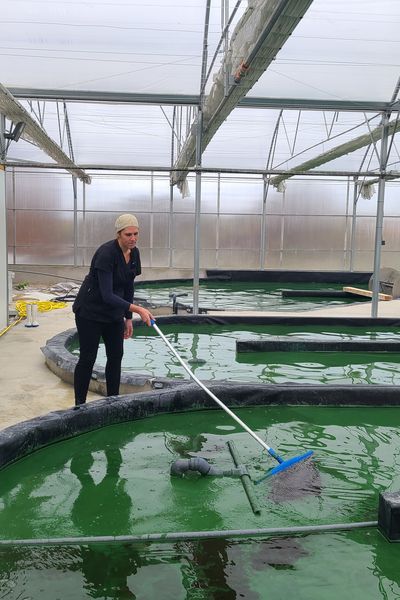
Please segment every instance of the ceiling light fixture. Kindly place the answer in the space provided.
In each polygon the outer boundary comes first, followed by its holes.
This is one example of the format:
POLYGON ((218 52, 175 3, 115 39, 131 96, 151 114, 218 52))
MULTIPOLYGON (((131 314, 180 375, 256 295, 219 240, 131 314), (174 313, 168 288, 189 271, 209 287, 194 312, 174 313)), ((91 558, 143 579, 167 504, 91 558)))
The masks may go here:
POLYGON ((24 121, 18 121, 14 126, 12 130, 8 133, 4 133, 4 137, 7 139, 17 142, 20 138, 24 130, 26 125, 24 121))

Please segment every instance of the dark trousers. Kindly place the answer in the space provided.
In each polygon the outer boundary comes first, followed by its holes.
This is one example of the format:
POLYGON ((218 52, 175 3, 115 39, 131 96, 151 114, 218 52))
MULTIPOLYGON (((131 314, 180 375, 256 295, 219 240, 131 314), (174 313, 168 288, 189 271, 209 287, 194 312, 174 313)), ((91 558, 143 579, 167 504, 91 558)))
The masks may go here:
POLYGON ((80 350, 80 356, 74 374, 75 405, 77 405, 85 403, 93 368, 97 355, 100 339, 103 339, 105 347, 107 359, 105 371, 107 391, 108 396, 119 394, 119 390, 121 371, 121 363, 123 355, 124 329, 124 320, 105 323, 90 320, 83 318, 77 314, 75 317, 78 334, 80 350))

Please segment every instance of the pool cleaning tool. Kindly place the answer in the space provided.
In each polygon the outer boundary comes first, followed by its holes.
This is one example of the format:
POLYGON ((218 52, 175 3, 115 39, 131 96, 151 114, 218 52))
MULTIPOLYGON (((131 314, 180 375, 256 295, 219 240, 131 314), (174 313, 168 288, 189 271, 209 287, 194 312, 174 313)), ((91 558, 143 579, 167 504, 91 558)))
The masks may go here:
MULTIPOLYGON (((249 434, 267 451, 269 455, 273 457, 279 464, 268 472, 262 479, 263 480, 267 477, 278 473, 287 469, 300 462, 309 458, 314 453, 311 450, 301 455, 285 460, 277 454, 275 450, 270 447, 233 412, 202 383, 194 374, 179 355, 161 331, 153 319, 152 318, 151 324, 170 350, 178 360, 189 375, 207 394, 211 398, 249 434)), ((262 482, 260 480, 254 483, 262 482)))

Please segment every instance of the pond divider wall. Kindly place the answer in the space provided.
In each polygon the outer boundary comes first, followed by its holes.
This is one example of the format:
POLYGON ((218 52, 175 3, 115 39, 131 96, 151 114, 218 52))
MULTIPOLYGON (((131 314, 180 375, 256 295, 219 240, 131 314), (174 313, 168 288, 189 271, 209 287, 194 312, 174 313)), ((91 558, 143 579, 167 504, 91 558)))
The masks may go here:
POLYGON ((392 340, 380 340, 382 341, 360 339, 344 340, 340 338, 334 338, 322 340, 310 339, 306 339, 294 336, 275 336, 271 335, 257 340, 236 340, 236 353, 242 353, 265 352, 311 352, 315 351, 322 352, 383 352, 400 353, 400 341, 392 340))
POLYGON ((369 283, 372 273, 371 272, 329 271, 304 271, 298 270, 294 271, 284 270, 234 270, 210 269, 206 271, 207 279, 231 281, 271 282, 282 283, 280 282, 295 283, 301 282, 320 283, 356 283, 358 284, 369 283))

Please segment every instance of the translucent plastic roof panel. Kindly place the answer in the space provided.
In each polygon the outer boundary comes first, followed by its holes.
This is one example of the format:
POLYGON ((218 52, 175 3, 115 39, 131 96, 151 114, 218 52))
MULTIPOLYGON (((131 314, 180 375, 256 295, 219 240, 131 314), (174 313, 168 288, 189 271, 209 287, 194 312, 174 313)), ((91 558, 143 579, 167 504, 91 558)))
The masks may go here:
MULTIPOLYGON (((1 83, 7 87, 15 87, 107 92, 199 94, 206 0, 114 0, 36 0, 4 0, 0 30, 0 53, 2 60, 1 83)), ((400 1, 394 0, 313 0, 311 6, 272 64, 251 90, 249 96, 342 100, 364 100, 387 101, 391 98, 399 73, 400 19, 400 1)), ((211 0, 208 42, 208 58, 210 63, 223 28, 221 6, 226 0, 211 0)), ((230 32, 248 5, 247 0, 242 0, 230 32)), ((233 10, 237 0, 228 0, 229 11, 233 10)), ((214 72, 221 66, 222 53, 216 61, 214 72)))
POLYGON ((148 106, 132 105, 134 106, 98 104, 69 104, 69 112, 71 120, 71 134, 75 147, 75 157, 77 162, 84 163, 110 164, 144 166, 170 166, 171 138, 171 128, 167 120, 172 121, 172 107, 148 106))
MULTIPOLYGON (((236 108, 222 125, 205 151, 203 157, 203 166, 237 169, 266 169, 272 145, 269 167, 276 169, 290 169, 342 144, 360 136, 366 135, 380 125, 380 115, 351 112, 344 113, 286 110, 280 118, 276 143, 272 140, 277 126, 279 110, 236 108)), ((351 171, 358 170, 363 165, 363 170, 376 169, 378 165, 376 153, 372 144, 364 163, 363 158, 368 148, 366 144, 358 150, 321 166, 318 170, 338 170, 351 171)), ((399 160, 397 149, 393 146, 391 155, 393 160, 399 160)))
POLYGON ((56 164, 54 160, 38 147, 25 141, 21 138, 18 142, 18 144, 12 142, 6 159, 10 162, 22 162, 35 163, 56 164))
MULTIPOLYGON (((267 167, 280 170, 291 169, 330 150, 361 136, 367 136, 380 125, 381 118, 380 114, 373 113, 284 110, 280 117, 280 110, 236 108, 222 125, 204 152, 203 167, 227 169, 254 169, 261 170, 267 167), (274 131, 278 132, 274 142, 274 131)), ((75 163, 81 165, 166 168, 171 166, 171 128, 173 107, 96 103, 66 103, 75 163)), ((314 169, 342 171, 373 170, 378 169, 378 157, 374 145, 367 143, 355 151, 323 163, 314 169)), ((68 141, 65 127, 62 103, 42 102, 41 106, 46 132, 68 153, 68 141)), ((12 143, 8 157, 10 161, 28 161, 49 162, 49 158, 35 146, 20 139, 18 143, 12 143)), ((392 143, 388 169, 398 169, 400 157, 397 143, 392 143)), ((23 106, 30 108, 25 100, 23 106)), ((379 140, 376 147, 379 153, 379 140)))
POLYGON ((278 55, 275 61, 262 76, 248 95, 253 96, 281 98, 297 98, 341 100, 365 100, 390 101, 400 73, 400 1, 394 0, 314 0, 306 14, 278 55))
MULTIPOLYGON (((139 0, 42 0, 4 0, 0 27, 1 82, 8 87, 148 93, 170 93, 199 94, 206 0, 150 0, 146 2, 139 0)), ((221 16, 220 1, 211 3, 209 33, 209 52, 213 53, 221 35, 221 16)))
MULTIPOLYGON (((55 90, 147 94, 157 103, 157 94, 199 95, 206 6, 206 0, 82 0, 4 0, 0 25, 2 66, 0 82, 7 87, 55 90)), ((253 97, 313 100, 390 102, 400 74, 400 0, 313 0, 311 6, 277 56, 249 93, 253 97)), ((68 102, 67 106, 75 163, 116 166, 170 167, 171 163, 171 138, 172 106, 68 102)), ((272 167, 290 169, 337 145, 368 132, 363 113, 330 113, 302 111, 300 121, 298 112, 285 110, 274 152, 272 167)), ((279 112, 275 110, 235 108, 221 126, 204 153, 203 165, 215 168, 262 169, 266 167, 279 112)), ((208 66, 219 41, 224 25, 221 7, 227 5, 231 13, 237 0, 211 0, 208 42, 208 66)), ((48 102, 40 109, 45 112, 44 126, 49 136, 69 152, 63 119, 59 125, 56 102, 48 102)), ((377 168, 377 158, 373 151, 363 160, 366 148, 327 163, 327 168, 354 170, 362 167, 377 168)), ((52 162, 45 154, 21 139, 10 145, 8 160, 52 162)), ((249 3, 243 0, 230 29, 230 34, 249 3)), ((397 147, 393 144, 391 160, 398 165, 397 147)), ((220 67, 223 54, 219 54, 213 69, 214 74, 220 67)), ((377 117, 370 127, 380 124, 377 117)), ((214 80, 211 76, 207 90, 214 80)))
MULTIPOLYGON (((67 103, 67 111, 75 162, 81 164, 89 164, 131 166, 154 166, 169 167, 171 163, 171 137, 172 107, 110 104, 100 103, 67 103)), ((48 135, 68 153, 67 137, 64 124, 63 106, 54 102, 45 102, 44 126, 48 135), (59 127, 58 115, 61 115, 59 127)), ((38 148, 21 140, 16 144, 12 145, 9 160, 17 157, 23 160, 41 160, 49 162, 45 154, 38 158, 38 148)), ((21 102, 28 110, 28 102, 21 102)))

